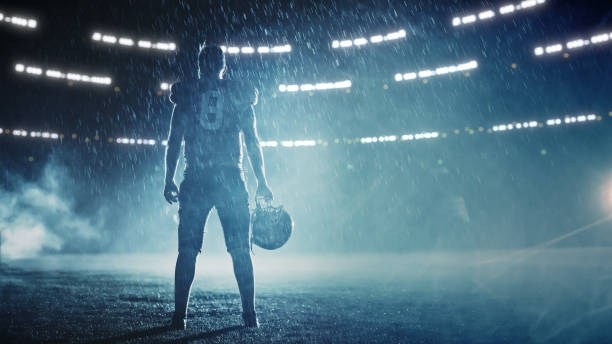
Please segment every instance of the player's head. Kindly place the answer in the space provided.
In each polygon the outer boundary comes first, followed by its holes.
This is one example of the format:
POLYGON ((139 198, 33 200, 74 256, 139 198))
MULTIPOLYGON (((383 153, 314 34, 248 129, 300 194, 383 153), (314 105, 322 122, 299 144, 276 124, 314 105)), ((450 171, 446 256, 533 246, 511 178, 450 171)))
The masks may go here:
POLYGON ((198 73, 200 78, 206 78, 215 77, 222 78, 225 72, 226 68, 226 63, 224 53, 220 47, 213 45, 205 45, 200 48, 198 56, 198 73))

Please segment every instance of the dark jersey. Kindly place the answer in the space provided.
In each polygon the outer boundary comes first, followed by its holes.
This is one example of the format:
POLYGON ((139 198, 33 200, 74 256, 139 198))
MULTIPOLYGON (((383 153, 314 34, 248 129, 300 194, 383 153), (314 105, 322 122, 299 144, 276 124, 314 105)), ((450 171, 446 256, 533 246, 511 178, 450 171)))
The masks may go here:
POLYGON ((172 86, 170 100, 181 108, 182 118, 179 123, 184 126, 184 154, 186 166, 186 173, 197 173, 211 167, 241 167, 243 156, 240 131, 253 125, 254 117, 251 107, 257 100, 257 89, 237 82, 218 79, 220 80, 201 80, 177 83, 172 86))

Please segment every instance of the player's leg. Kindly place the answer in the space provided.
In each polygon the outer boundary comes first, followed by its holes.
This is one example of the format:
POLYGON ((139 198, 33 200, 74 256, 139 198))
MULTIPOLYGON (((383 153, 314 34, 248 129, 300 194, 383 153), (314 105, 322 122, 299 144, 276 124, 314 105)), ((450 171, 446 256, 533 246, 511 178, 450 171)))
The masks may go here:
POLYGON ((249 327, 258 327, 255 309, 255 297, 254 274, 251 256, 249 249, 239 248, 241 249, 233 249, 230 253, 232 258, 235 277, 237 281, 242 303, 243 317, 245 324, 249 327))
POLYGON ((226 179, 226 191, 224 196, 216 206, 223 229, 227 249, 232 258, 235 277, 237 282, 241 298, 243 311, 243 317, 246 326, 253 327, 258 326, 255 310, 255 297, 254 274, 252 261, 250 251, 250 238, 249 234, 250 214, 248 204, 248 196, 244 182, 238 172, 237 177, 226 179))
POLYGON ((191 287, 194 279, 197 258, 201 250, 203 239, 205 223, 212 207, 213 206, 194 193, 201 193, 200 188, 193 187, 189 184, 182 183, 179 195, 179 226, 178 230, 179 248, 179 252, 176 263, 175 272, 175 311, 173 317, 172 326, 176 328, 184 327, 191 287))

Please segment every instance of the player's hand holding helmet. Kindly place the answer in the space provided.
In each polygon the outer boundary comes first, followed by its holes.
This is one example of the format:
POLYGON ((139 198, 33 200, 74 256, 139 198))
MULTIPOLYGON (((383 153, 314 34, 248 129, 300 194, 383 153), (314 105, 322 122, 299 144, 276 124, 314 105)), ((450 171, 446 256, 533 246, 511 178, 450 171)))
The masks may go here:
POLYGON ((177 186, 175 182, 173 181, 166 181, 163 193, 166 200, 170 204, 178 202, 178 195, 179 191, 177 186))
POLYGON ((259 199, 259 200, 263 199, 265 201, 270 201, 274 198, 272 192, 267 184, 259 184, 257 188, 256 195, 256 200, 259 199))

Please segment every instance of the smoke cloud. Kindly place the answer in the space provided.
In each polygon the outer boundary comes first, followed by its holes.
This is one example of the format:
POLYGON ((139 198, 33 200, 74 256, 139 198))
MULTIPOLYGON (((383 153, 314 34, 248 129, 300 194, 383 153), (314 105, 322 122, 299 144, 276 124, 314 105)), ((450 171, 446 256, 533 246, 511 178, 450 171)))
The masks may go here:
POLYGON ((38 179, 34 181, 26 181, 21 176, 14 174, 9 176, 10 186, 3 186, 0 195, 0 226, 2 255, 11 259, 30 257, 43 253, 66 252, 77 252, 83 250, 86 246, 89 250, 95 242, 103 239, 103 232, 105 216, 101 216, 105 209, 99 209, 97 216, 79 216, 75 210, 75 199, 71 195, 69 190, 73 190, 74 182, 70 178, 65 167, 58 163, 55 159, 51 158, 38 179))

